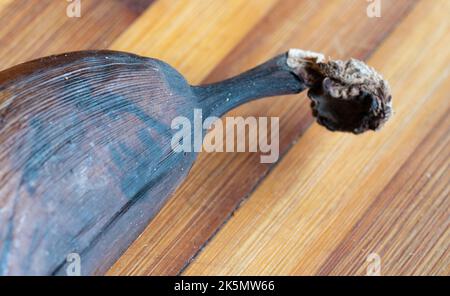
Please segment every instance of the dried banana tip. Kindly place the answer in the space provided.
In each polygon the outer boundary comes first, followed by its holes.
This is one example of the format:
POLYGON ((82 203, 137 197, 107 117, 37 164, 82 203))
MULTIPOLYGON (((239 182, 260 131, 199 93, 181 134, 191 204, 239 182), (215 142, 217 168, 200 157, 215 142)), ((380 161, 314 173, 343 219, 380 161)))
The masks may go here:
POLYGON ((390 89, 388 84, 379 73, 363 62, 355 59, 351 59, 347 61, 333 60, 326 60, 323 54, 295 49, 291 49, 288 53, 287 64, 292 70, 309 88, 308 95, 311 100, 311 106, 318 123, 333 131, 343 131, 358 134, 370 130, 379 130, 392 114, 392 99, 390 89))

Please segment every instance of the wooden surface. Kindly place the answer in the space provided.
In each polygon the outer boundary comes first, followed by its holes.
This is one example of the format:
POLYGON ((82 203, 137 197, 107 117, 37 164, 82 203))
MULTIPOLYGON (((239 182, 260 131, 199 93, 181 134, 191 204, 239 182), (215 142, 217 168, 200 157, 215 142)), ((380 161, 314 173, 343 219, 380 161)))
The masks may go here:
POLYGON ((182 274, 188 275, 261 274, 366 274, 368 254, 375 253, 381 257, 381 274, 450 274, 449 126, 450 58, 448 47, 450 41, 449 0, 382 0, 381 18, 369 18, 366 13, 368 2, 359 0, 229 0, 225 1, 181 0, 82 0, 82 17, 70 19, 65 15, 66 1, 44 0, 0 0, 0 69, 40 56, 82 49, 112 48, 164 59, 183 73, 191 83, 212 82, 234 75, 292 47, 321 51, 335 58, 355 57, 366 60, 389 80, 393 91, 395 116, 382 131, 358 136, 331 133, 313 123, 306 95, 271 98, 248 104, 232 111, 231 115, 280 117, 280 160, 276 165, 260 164, 258 153, 202 153, 185 181, 168 203, 107 274, 138 275, 182 274))

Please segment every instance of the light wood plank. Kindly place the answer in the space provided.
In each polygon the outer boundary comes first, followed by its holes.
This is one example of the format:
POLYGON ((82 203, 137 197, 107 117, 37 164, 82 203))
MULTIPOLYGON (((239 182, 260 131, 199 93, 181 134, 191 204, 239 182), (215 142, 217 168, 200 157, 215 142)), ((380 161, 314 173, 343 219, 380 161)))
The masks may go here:
POLYGON ((336 246, 350 231, 401 166, 440 118, 448 109, 448 94, 450 87, 448 80, 450 58, 446 49, 450 39, 450 30, 447 15, 450 3, 444 0, 438 2, 422 1, 380 49, 375 54, 368 63, 379 69, 392 84, 396 114, 393 119, 380 133, 358 136, 331 134, 316 125, 312 126, 277 167, 264 181, 251 197, 236 213, 212 241, 186 270, 185 275, 200 274, 313 274, 317 272, 336 246))
POLYGON ((142 55, 162 59, 178 69, 193 84, 201 82, 205 77, 253 27, 270 9, 276 0, 259 1, 255 0, 245 1, 236 0, 220 1, 207 1, 199 0, 181 1, 159 0, 112 45, 112 49, 132 52, 142 55))
POLYGON ((0 10, 4 9, 5 7, 9 5, 12 1, 13 0, 0 0, 0 10))

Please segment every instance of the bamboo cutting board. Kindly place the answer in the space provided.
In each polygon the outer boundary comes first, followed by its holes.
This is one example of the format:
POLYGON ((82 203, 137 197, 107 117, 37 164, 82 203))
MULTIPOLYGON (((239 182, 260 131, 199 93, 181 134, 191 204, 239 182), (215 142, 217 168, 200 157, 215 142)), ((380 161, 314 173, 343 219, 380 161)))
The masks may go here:
POLYGON ((450 56, 448 47, 450 43, 449 2, 445 0, 383 0, 380 18, 367 16, 368 2, 357 0, 229 0, 225 1, 181 0, 81 0, 81 18, 66 17, 67 2, 50 0, 0 0, 0 69, 41 56, 73 50, 110 48, 163 59, 178 69, 192 83, 206 83, 232 76, 292 47, 314 50, 342 59, 353 57, 365 60, 380 71, 392 85, 396 115, 381 132, 357 136, 329 133, 313 122, 305 95, 263 100, 245 105, 231 112, 233 116, 280 116, 280 161, 276 164, 260 164, 258 153, 202 153, 188 177, 168 203, 140 236, 109 270, 109 275, 157 275, 166 274, 213 275, 366 274, 369 255, 376 255, 380 259, 381 274, 450 274, 449 126, 450 56))

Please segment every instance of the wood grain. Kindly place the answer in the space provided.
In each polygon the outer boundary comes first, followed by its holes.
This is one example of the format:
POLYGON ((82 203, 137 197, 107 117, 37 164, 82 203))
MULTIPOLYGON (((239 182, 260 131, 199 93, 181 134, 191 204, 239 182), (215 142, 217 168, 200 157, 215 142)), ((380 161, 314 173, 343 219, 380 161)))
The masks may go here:
POLYGON ((74 50, 111 48, 164 59, 182 72, 191 83, 208 83, 232 76, 292 47, 321 51, 336 58, 346 59, 351 56, 369 60, 392 84, 396 114, 393 121, 380 133, 357 137, 328 133, 313 123, 305 95, 266 99, 242 106, 229 114, 239 116, 280 116, 280 162, 276 165, 259 164, 259 153, 202 153, 185 182, 142 234, 108 273, 112 275, 213 274, 365 274, 368 254, 374 252, 381 256, 383 274, 450 274, 449 233, 449 166, 448 71, 448 0, 382 0, 382 18, 368 18, 366 14, 367 2, 356 0, 269 0, 265 1, 167 0, 83 0, 82 18, 65 17, 66 1, 40 0, 0 0, 0 70, 37 57, 74 50))
POLYGON ((81 18, 68 18, 66 12, 68 2, 64 1, 44 0, 1 0, 0 9, 0 66, 0 71, 16 64, 40 57, 65 52, 90 49, 106 49, 152 2, 151 0, 136 0, 130 1, 114 0, 110 1, 82 0, 81 18))
MULTIPOLYGON (((222 229, 188 267, 185 274, 306 274, 329 273, 330 267, 335 268, 339 274, 364 274, 366 266, 365 257, 372 252, 378 253, 381 257, 386 274, 444 274, 448 272, 448 235, 449 207, 447 175, 439 186, 435 185, 429 194, 400 193, 394 197, 389 193, 384 198, 394 198, 393 202, 385 202, 383 208, 377 208, 390 181, 399 182, 395 177, 404 173, 403 169, 407 162, 415 159, 414 152, 429 133, 436 130, 436 126, 442 124, 445 130, 438 141, 448 141, 448 117, 449 68, 450 56, 445 49, 450 39, 449 21, 445 17, 449 7, 449 2, 442 1, 437 5, 428 1, 422 1, 374 54, 369 63, 379 69, 392 84, 395 100, 396 115, 386 128, 375 135, 366 135, 359 137, 337 134, 330 134, 315 125, 309 129, 222 229), (346 242, 365 247, 352 251, 353 256, 346 257, 346 242), (358 242, 350 242, 352 232, 361 232, 358 242), (361 227, 364 222, 375 228, 367 233, 361 227), (384 213, 377 221, 373 219, 373 213, 384 213), (395 210, 398 220, 388 214, 395 210), (396 200, 404 206, 396 208, 396 200), (409 196, 411 201, 415 206, 407 202, 409 196)), ((437 179, 446 172, 448 161, 437 160, 437 179)), ((448 146, 435 145, 435 155, 449 155, 448 146)), ((399 189, 406 185, 404 180, 395 187, 399 189)))
POLYGON ((1 1, 0 2, 0 11, 9 5, 13 0, 3 0, 1 1))
POLYGON ((201 82, 204 78, 235 46, 271 8, 277 2, 273 0, 259 1, 255 0, 245 1, 236 0, 222 1, 204 1, 200 0, 184 1, 159 0, 144 14, 112 45, 111 49, 129 51, 140 55, 149 56, 163 60, 175 67, 186 77, 192 85, 201 82))
MULTIPOLYGON (((201 154, 185 183, 180 188, 173 198, 111 270, 109 274, 178 274, 229 218, 234 209, 256 188, 272 166, 259 163, 259 155, 254 153, 217 153, 215 154, 201 154)), ((295 47, 322 51, 334 56, 363 58, 369 55, 412 7, 415 1, 395 1, 387 2, 383 9, 384 17, 381 22, 368 18, 365 14, 366 4, 360 1, 294 1, 281 1, 254 28, 213 71, 204 82, 216 81, 240 72, 288 48, 295 47), (348 23, 343 24, 343 20, 349 19, 348 23)), ((269 99, 242 106, 228 115, 237 116, 280 116, 280 149, 283 154, 312 122, 308 100, 302 95, 269 99)))
MULTIPOLYGON (((449 137, 450 116, 447 111, 435 124, 430 132, 416 148, 372 204, 348 234, 333 251, 318 271, 321 275, 358 274, 365 274, 365 266, 360 264, 365 260, 369 250, 378 250, 382 260, 384 274, 395 274, 412 275, 435 274, 448 275, 450 271, 450 260, 449 247, 450 235, 449 226, 450 220, 449 187, 450 181, 449 168, 450 164, 449 137), (387 225, 398 225, 401 227, 387 227, 387 225)), ((445 96, 446 94, 442 92, 438 95, 445 96)))

